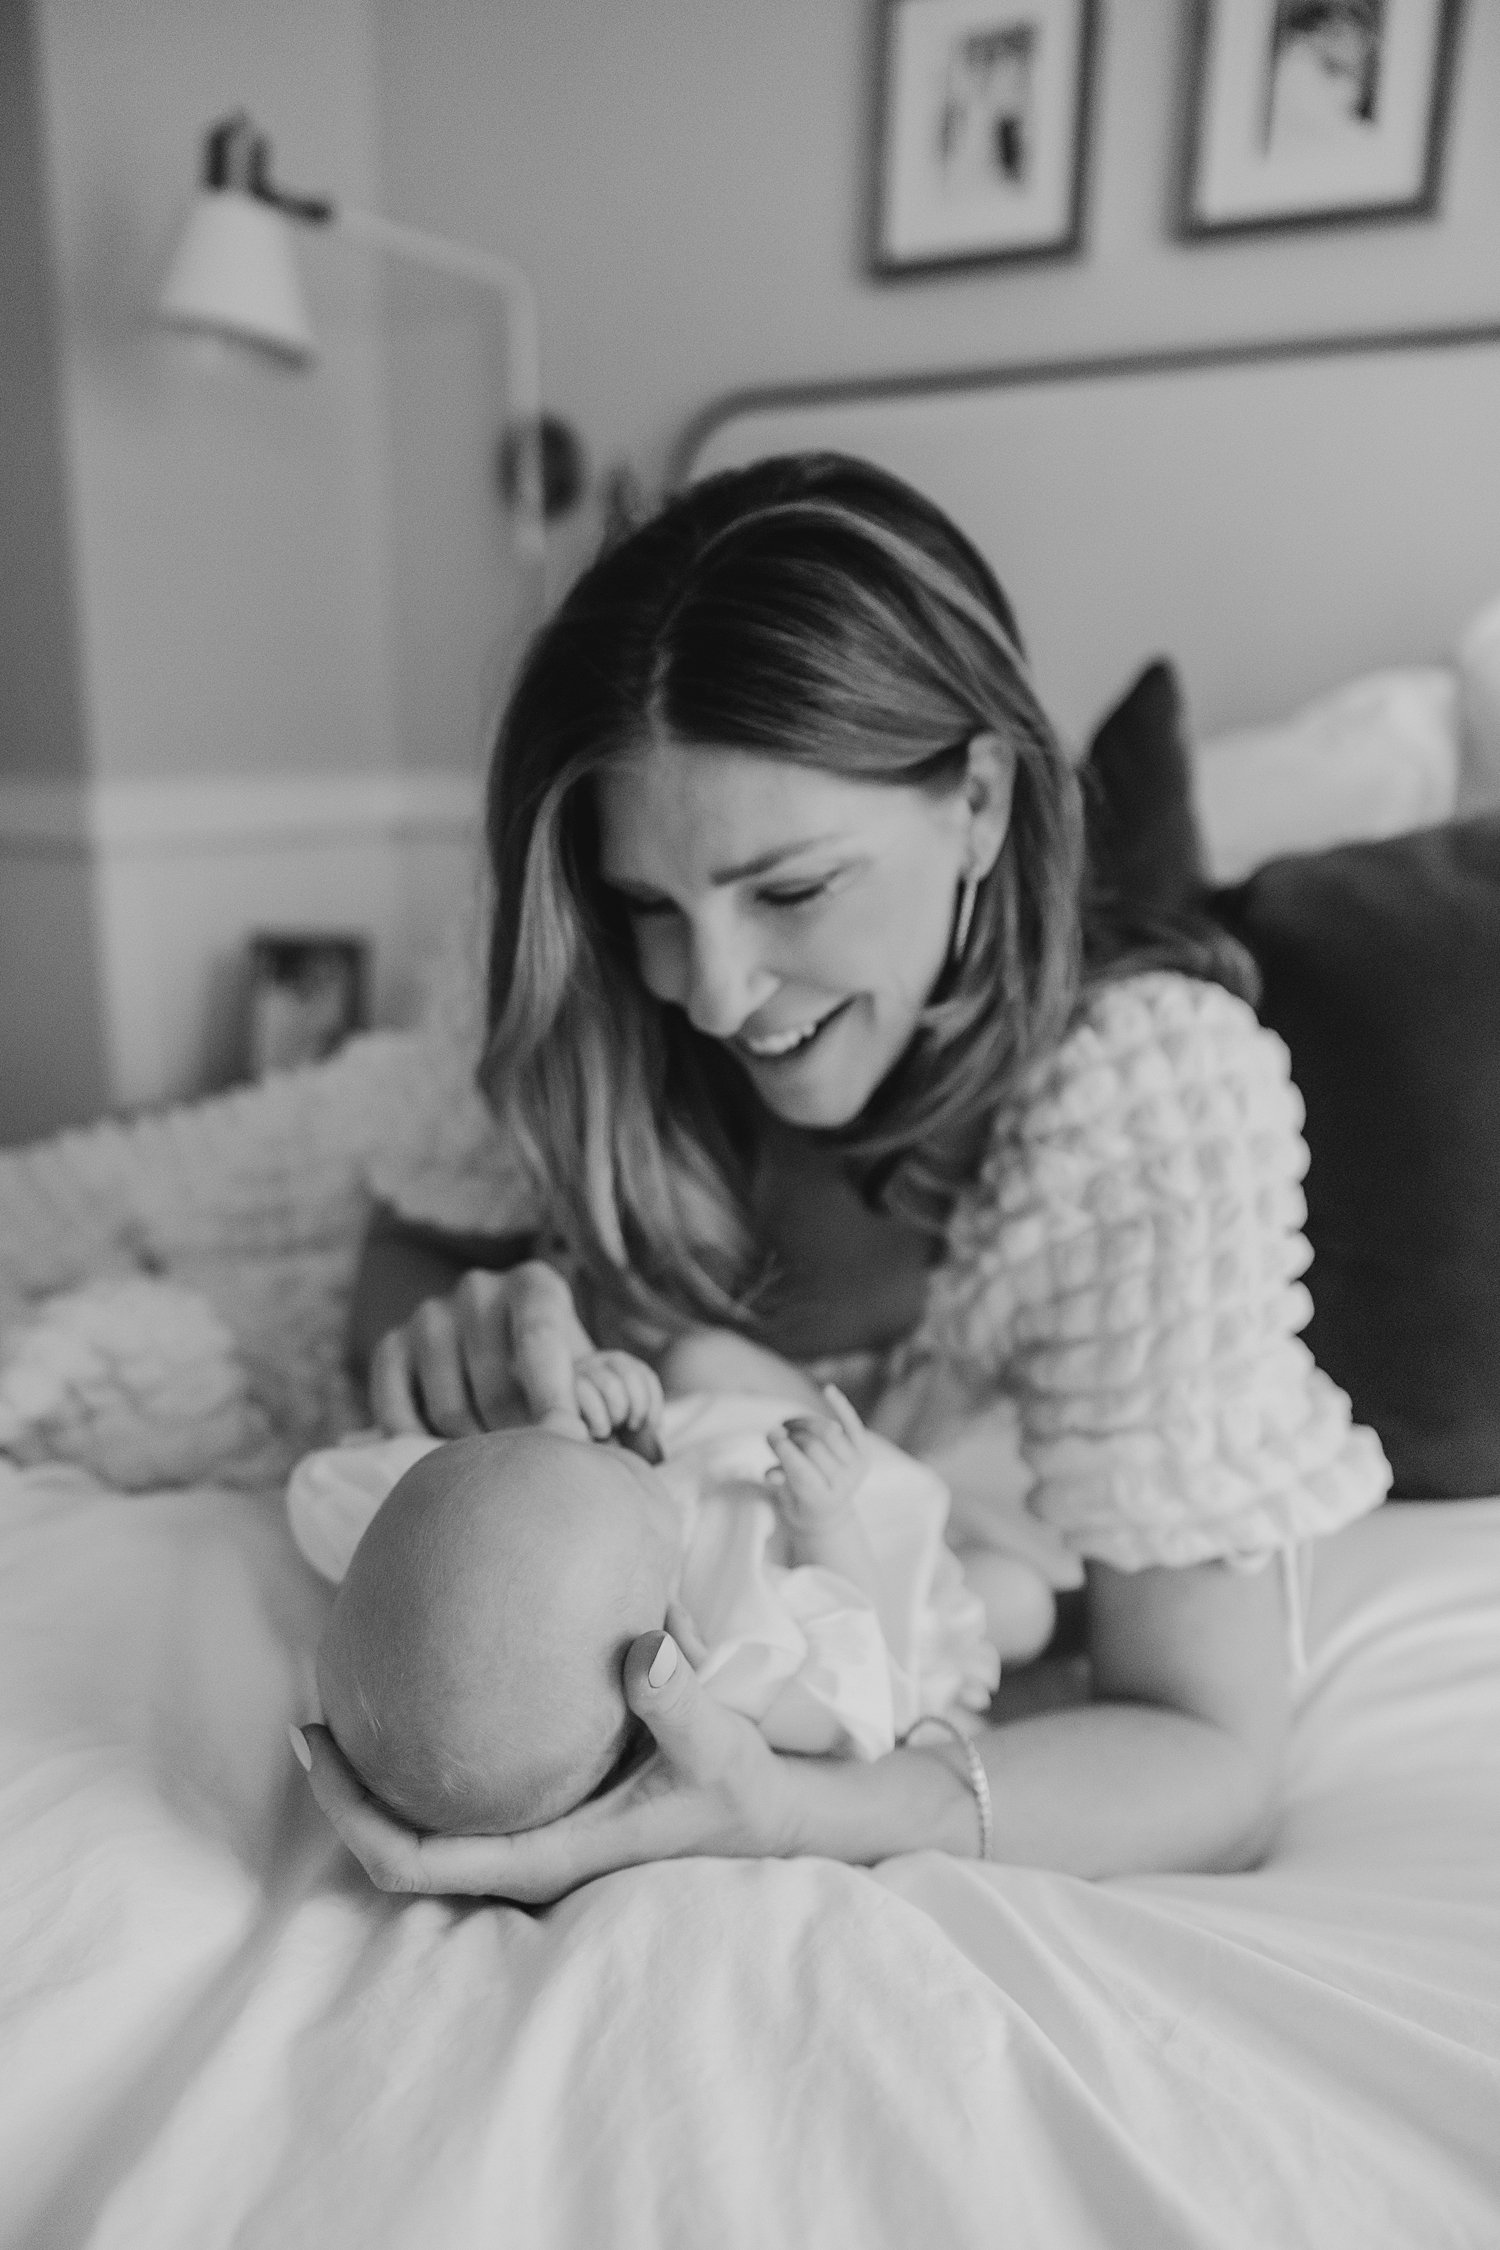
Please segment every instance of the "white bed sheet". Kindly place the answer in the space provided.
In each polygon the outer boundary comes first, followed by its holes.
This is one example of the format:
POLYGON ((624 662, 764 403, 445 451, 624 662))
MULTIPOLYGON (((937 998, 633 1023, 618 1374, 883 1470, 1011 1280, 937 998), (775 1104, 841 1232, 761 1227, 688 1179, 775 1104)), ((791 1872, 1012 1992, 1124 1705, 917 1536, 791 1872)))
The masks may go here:
POLYGON ((1268 1867, 1250 1876, 1096 1883, 914 1856, 869 1874, 825 1863, 664 1865, 605 1879, 547 1913, 379 1898, 323 1827, 286 1746, 327 1596, 292 1550, 275 1496, 200 1492, 119 1499, 71 1473, 0 1469, 0 2243, 185 2249, 512 2244, 574 2250, 789 2244, 841 2250, 1037 2243, 1051 2250, 1296 2250, 1484 2250, 1500 2241, 1500 1502, 1385 1510, 1322 1554, 1283 1833, 1268 1867))

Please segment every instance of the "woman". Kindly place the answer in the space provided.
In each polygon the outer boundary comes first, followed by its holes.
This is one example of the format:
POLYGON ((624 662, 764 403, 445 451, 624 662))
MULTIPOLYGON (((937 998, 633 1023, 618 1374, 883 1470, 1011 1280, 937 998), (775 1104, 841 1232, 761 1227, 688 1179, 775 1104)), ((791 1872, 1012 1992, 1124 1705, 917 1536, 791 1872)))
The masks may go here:
MULTIPOLYGON (((977 1754, 931 1736, 868 1767, 775 1756, 751 1725, 708 1704, 671 1636, 647 1635, 626 1656, 626 1691, 653 1748, 587 1807, 515 1838, 418 1839, 362 1794, 323 1730, 310 1729, 314 1790, 381 1885, 546 1900, 604 1869, 676 1853, 819 1853, 859 1862, 929 1846, 1084 1874, 1244 1866, 1260 1852, 1275 1805, 1287 1710, 1287 1630, 1297 1548, 1379 1502, 1388 1480, 1379 1448, 1294 1338, 1303 1321, 1299 1113, 1281 1049, 1232 990, 1174 968, 1172 937, 1122 953, 1086 886, 1079 786, 1031 689, 1010 609, 984 562, 937 509, 867 465, 823 456, 767 462, 696 486, 589 570, 533 647, 500 734, 487 818, 495 891, 484 1086, 527 1194, 494 1217, 546 1255, 508 1274, 442 1269, 429 1242, 376 1241, 367 1258, 360 1313, 381 1420, 457 1433, 526 1410, 580 1435, 570 1369, 597 1337, 659 1356, 700 1325, 727 1325, 838 1378, 891 1434, 926 1452, 1013 1396, 1035 1485, 1029 1505, 1084 1562, 1090 1698, 986 1729, 977 1754)), ((1234 983, 1238 967, 1198 941, 1174 957, 1234 983)))

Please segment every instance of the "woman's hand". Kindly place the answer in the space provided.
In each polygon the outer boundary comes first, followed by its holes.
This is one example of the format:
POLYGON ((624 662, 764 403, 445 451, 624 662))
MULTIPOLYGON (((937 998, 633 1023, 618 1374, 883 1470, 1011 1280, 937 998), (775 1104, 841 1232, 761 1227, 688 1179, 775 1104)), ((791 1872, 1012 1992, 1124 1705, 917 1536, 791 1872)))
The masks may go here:
POLYGON ((791 1848, 791 1799, 781 1763, 753 1722, 710 1699, 669 1633, 651 1633, 634 1641, 623 1666, 626 1699, 653 1739, 655 1748, 603 1794, 546 1826, 509 1836, 422 1836, 403 1826, 363 1788, 323 1726, 305 1729, 313 1793, 342 1839, 380 1889, 398 1894, 475 1894, 530 1904, 550 1903, 597 1875, 644 1862, 683 1856, 778 1856, 791 1848))
POLYGON ((386 1432, 430 1431, 442 1437, 459 1437, 522 1420, 583 1440, 590 1434, 579 1408, 577 1369, 595 1350, 576 1313, 568 1283, 552 1267, 533 1259, 502 1273, 471 1269, 449 1296, 429 1298, 376 1345, 370 1368, 370 1400, 374 1417, 386 1432))

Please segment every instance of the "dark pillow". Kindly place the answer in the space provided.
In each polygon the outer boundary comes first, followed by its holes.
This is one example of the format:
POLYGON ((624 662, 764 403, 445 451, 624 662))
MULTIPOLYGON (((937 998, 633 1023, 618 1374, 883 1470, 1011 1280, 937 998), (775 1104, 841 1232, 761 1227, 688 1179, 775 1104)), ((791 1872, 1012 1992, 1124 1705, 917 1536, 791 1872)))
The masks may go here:
POLYGON ((1178 677, 1169 663, 1159 658, 1148 666, 1095 733, 1081 768, 1091 878, 1096 909, 1130 924, 1168 922, 1200 906, 1205 888, 1201 847, 1192 806, 1189 733, 1178 677))
POLYGON ((1349 1393, 1356 1415, 1379 1433, 1394 1470, 1394 1498, 1455 1498, 1500 1492, 1500 814, 1392 838, 1273 861, 1213 901, 1216 912, 1256 959, 1263 981, 1260 1016, 1284 1038, 1306 1107, 1308 1234, 1315 1258, 1307 1279, 1316 1312, 1305 1338, 1320 1366, 1349 1393))

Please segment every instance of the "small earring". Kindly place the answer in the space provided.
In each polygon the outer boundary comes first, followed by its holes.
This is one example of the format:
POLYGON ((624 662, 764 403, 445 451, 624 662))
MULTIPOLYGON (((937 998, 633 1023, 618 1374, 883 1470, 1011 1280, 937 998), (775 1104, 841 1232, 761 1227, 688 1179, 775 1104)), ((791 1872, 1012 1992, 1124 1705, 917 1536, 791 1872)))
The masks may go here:
POLYGON ((961 880, 950 956, 956 966, 963 961, 969 938, 976 906, 979 877, 970 870, 961 880))

